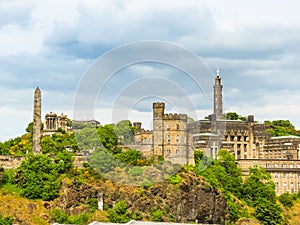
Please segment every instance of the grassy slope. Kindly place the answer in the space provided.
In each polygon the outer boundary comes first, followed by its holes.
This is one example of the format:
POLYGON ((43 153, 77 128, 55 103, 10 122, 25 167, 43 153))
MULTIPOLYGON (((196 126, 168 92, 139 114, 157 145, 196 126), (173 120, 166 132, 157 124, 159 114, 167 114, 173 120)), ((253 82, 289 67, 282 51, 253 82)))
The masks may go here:
POLYGON ((288 214, 289 220, 288 219, 289 223, 289 224, 294 225, 300 225, 300 199, 298 199, 295 203, 293 207, 287 210, 286 213, 288 214))
POLYGON ((18 189, 11 185, 4 185, 0 190, 0 211, 2 216, 6 217, 10 217, 14 219, 14 223, 23 224, 39 224, 44 225, 50 224, 46 221, 49 219, 49 212, 43 206, 43 201, 39 200, 29 200, 25 198, 19 196, 18 189))

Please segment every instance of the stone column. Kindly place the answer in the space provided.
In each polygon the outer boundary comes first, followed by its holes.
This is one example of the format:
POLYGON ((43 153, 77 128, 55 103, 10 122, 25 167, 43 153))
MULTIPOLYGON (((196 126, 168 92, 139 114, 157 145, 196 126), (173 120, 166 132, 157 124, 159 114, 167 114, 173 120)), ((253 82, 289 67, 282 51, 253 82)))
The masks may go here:
POLYGON ((223 87, 221 83, 221 77, 219 76, 219 72, 217 72, 217 77, 215 78, 214 93, 214 114, 215 114, 217 119, 221 119, 223 115, 222 95, 222 89, 223 87))
POLYGON ((37 154, 41 152, 41 92, 39 88, 40 87, 37 87, 34 93, 34 101, 33 120, 33 134, 32 141, 33 139, 32 148, 33 153, 37 154))

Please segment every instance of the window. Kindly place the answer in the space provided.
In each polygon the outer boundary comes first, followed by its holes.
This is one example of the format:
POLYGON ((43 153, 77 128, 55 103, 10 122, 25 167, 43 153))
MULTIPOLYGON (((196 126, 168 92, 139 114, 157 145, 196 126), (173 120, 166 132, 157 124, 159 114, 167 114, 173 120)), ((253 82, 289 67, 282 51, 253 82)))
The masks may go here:
POLYGON ((275 185, 276 185, 276 189, 280 188, 279 187, 279 182, 276 182, 275 185))
POLYGON ((237 139, 238 142, 242 141, 241 140, 241 136, 238 136, 237 139))
POLYGON ((293 174, 294 173, 290 172, 290 178, 293 178, 293 174))
POLYGON ((180 154, 179 153, 179 149, 176 149, 176 155, 180 154))
POLYGON ((274 174, 275 179, 276 178, 278 178, 278 173, 276 171, 274 174))
POLYGON ((276 162, 274 165, 274 168, 278 168, 278 164, 276 162))
POLYGON ((297 164, 297 168, 300 168, 300 164, 297 164))
POLYGON ((170 135, 167 135, 167 143, 170 144, 170 135))
POLYGON ((286 187, 286 182, 283 182, 283 187, 286 187))
POLYGON ((290 168, 293 168, 293 164, 290 164, 290 168))
POLYGON ((178 134, 176 137, 176 143, 180 143, 180 138, 178 134))
POLYGON ((268 163, 266 163, 266 168, 270 168, 270 164, 268 163))
POLYGON ((167 156, 170 156, 170 149, 167 149, 167 156))
POLYGON ((179 128, 179 124, 176 124, 176 129, 179 130, 180 126, 179 128))
POLYGON ((287 173, 283 172, 283 178, 286 178, 286 174, 287 173))
POLYGON ((234 141, 234 136, 230 136, 230 141, 234 141))
POLYGON ((286 165, 284 164, 282 164, 282 168, 286 168, 286 165))
POLYGON ((294 183, 292 181, 291 183, 291 188, 295 187, 294 186, 294 183))
POLYGON ((170 128, 170 125, 167 125, 167 129, 169 132, 170 128))

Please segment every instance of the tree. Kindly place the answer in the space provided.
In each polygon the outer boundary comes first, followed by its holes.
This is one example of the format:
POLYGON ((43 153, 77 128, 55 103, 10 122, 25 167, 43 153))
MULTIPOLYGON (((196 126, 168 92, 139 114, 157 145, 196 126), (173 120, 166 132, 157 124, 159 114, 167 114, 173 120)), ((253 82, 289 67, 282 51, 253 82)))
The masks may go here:
POLYGON ((274 203, 276 202, 275 185, 271 178, 271 176, 264 168, 258 167, 256 164, 254 167, 250 167, 249 169, 250 173, 249 174, 246 178, 243 185, 242 196, 245 200, 246 202, 252 206, 256 206, 257 205, 261 203, 259 202, 263 199, 269 202, 274 203))
POLYGON ((231 120, 239 120, 246 121, 246 117, 239 115, 235 112, 229 112, 225 114, 225 118, 231 120))
POLYGON ((47 156, 42 154, 36 155, 29 155, 26 160, 22 161, 21 165, 17 169, 16 175, 14 181, 18 187, 22 189, 21 195, 30 199, 40 198, 44 200, 51 200, 57 197, 61 182, 57 168, 57 165, 52 164, 52 159, 47 156))
POLYGON ((279 205, 269 201, 265 199, 261 199, 259 204, 255 207, 255 214, 256 218, 262 222, 262 225, 280 225, 282 221, 282 214, 281 216, 282 210, 279 205))
POLYGON ((227 177, 227 181, 223 183, 223 185, 226 190, 231 192, 237 196, 240 196, 240 193, 242 185, 242 174, 241 169, 236 162, 236 161, 233 155, 228 152, 227 150, 223 150, 221 149, 218 154, 218 160, 220 164, 225 170, 227 177))
POLYGON ((281 203, 286 207, 290 207, 289 208, 293 206, 294 205, 293 196, 290 194, 286 192, 279 196, 279 198, 278 198, 281 203))
POLYGON ((25 131, 32 134, 33 130, 33 122, 30 122, 27 126, 25 130, 27 130, 25 131))
POLYGON ((108 211, 109 215, 109 219, 111 222, 118 223, 128 223, 126 222, 130 221, 130 214, 127 209, 127 205, 125 201, 121 201, 116 203, 113 209, 109 209, 108 211))
POLYGON ((270 121, 266 120, 265 122, 264 120, 264 124, 269 125, 270 128, 266 131, 272 135, 270 136, 284 136, 293 135, 300 136, 300 131, 295 129, 294 125, 288 120, 278 120, 270 121))
POLYGON ((112 170, 120 165, 120 162, 114 158, 111 152, 104 148, 99 148, 101 149, 96 149, 89 158, 89 164, 99 172, 102 173, 106 173, 112 170))
POLYGON ((74 134, 76 138, 79 151, 89 150, 93 149, 92 150, 102 146, 101 139, 100 141, 99 133, 96 128, 89 128, 87 127, 75 132, 74 134))
POLYGON ((55 157, 54 162, 55 162, 57 166, 58 172, 63 173, 69 170, 73 167, 73 163, 74 159, 73 153, 69 152, 66 150, 63 151, 58 153, 55 157))
POLYGON ((117 159, 121 162, 132 165, 136 166, 137 165, 139 160, 143 160, 144 158, 141 152, 136 150, 130 149, 129 150, 116 154, 115 157, 117 159))
POLYGON ((122 151, 121 150, 118 146, 118 138, 115 132, 113 124, 106 124, 108 125, 101 126, 98 128, 97 129, 100 140, 104 147, 108 150, 114 153, 118 153, 122 151))
POLYGON ((135 127, 133 127, 131 122, 128 120, 123 120, 119 122, 114 126, 115 133, 118 138, 119 142, 124 143, 122 144, 130 143, 134 141, 134 135, 135 127))

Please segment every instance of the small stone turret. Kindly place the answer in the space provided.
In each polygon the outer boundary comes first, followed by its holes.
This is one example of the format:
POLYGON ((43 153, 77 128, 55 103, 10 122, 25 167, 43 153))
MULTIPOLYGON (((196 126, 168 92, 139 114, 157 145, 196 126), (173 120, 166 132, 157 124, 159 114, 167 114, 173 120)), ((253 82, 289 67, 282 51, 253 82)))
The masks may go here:
POLYGON ((33 120, 33 136, 32 151, 37 154, 41 152, 41 92, 39 88, 40 87, 37 87, 34 93, 34 101, 33 120))
POLYGON ((165 107, 165 103, 161 102, 156 102, 154 103, 153 104, 153 118, 158 118, 162 119, 164 114, 165 107))

